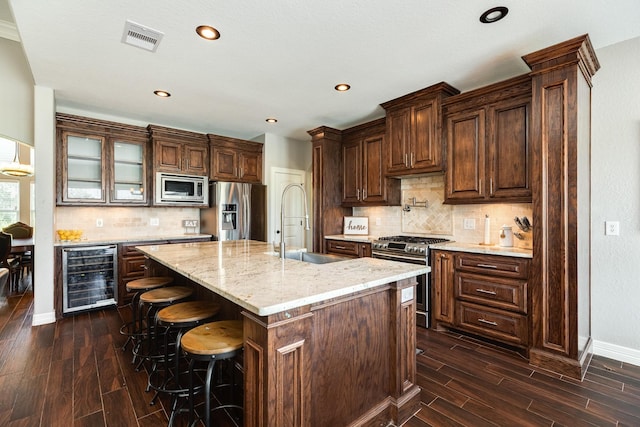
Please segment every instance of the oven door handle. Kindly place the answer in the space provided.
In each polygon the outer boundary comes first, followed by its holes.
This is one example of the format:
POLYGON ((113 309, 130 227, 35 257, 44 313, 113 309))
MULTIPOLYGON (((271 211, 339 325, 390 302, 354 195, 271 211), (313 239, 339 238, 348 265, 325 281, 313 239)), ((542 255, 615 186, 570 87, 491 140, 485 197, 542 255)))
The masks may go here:
POLYGON ((404 256, 399 256, 392 254, 376 252, 373 252, 372 255, 373 258, 390 260, 415 264, 422 265, 428 265, 426 258, 412 258, 404 256))

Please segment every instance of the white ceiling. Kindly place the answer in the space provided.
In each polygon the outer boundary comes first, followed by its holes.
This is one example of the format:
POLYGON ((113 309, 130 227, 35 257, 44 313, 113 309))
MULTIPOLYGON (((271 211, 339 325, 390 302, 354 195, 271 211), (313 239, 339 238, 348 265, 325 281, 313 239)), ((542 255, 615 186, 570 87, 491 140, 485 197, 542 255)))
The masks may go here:
MULTIPOLYGON (((443 80, 464 91, 529 71, 520 56, 588 32, 595 49, 640 36, 640 0, 538 0, 534 1, 496 0, 285 0, 273 1, 257 0, 227 1, 201 0, 178 1, 164 0, 8 0, 36 84, 54 89, 58 106, 129 118, 138 121, 250 139, 266 132, 302 140, 310 140, 306 131, 322 125, 341 129, 385 115, 379 104, 443 80), (120 42, 126 19, 165 33, 155 54, 120 42), (478 22, 482 11, 500 5, 510 8, 506 19, 489 25, 478 22), (205 23, 221 31, 221 39, 211 42, 198 38, 194 28, 205 23), (353 87, 346 93, 336 92, 332 87, 345 81, 353 87), (152 92, 159 88, 173 93, 169 99, 157 98, 152 92), (277 117, 278 124, 266 124, 266 117, 277 117)), ((12 17, 0 9, 0 21, 12 17)))

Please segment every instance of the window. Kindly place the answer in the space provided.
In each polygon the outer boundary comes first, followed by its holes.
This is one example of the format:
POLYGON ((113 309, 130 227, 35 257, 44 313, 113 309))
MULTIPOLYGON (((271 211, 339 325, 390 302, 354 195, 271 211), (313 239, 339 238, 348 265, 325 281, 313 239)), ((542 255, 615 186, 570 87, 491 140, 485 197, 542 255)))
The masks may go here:
POLYGON ((15 180, 0 180, 0 229, 18 221, 19 217, 19 190, 20 188, 19 181, 15 180))
POLYGON ((0 135, 0 163, 8 163, 13 161, 15 157, 17 145, 16 142, 2 137, 0 135))

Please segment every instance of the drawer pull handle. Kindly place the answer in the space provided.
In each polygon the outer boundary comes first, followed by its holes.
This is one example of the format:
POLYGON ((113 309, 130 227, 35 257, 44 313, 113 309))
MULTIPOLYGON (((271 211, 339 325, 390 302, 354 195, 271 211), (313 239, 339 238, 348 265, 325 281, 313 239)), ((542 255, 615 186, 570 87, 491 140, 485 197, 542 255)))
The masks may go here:
POLYGON ((482 318, 479 318, 478 321, 482 323, 487 324, 494 326, 498 326, 498 324, 496 322, 487 320, 482 318))
POLYGON ((477 290, 476 288, 476 292, 491 295, 496 295, 496 292, 488 290, 478 288, 477 290))
POLYGON ((337 249, 347 249, 345 246, 341 246, 337 245, 334 247, 337 249))
POLYGON ((486 268, 497 269, 497 267, 496 265, 484 264, 477 264, 478 267, 486 268))

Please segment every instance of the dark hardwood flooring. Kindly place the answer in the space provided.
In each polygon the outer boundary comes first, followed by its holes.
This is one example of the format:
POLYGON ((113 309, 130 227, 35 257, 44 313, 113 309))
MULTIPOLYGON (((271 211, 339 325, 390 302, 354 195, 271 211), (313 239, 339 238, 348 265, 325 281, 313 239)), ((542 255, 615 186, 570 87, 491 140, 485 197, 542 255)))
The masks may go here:
MULTIPOLYGON (((119 350, 124 340, 118 331, 126 311, 107 309, 65 318, 53 324, 32 327, 33 294, 28 283, 24 283, 20 292, 7 295, 7 289, 0 289, 0 426, 62 426, 66 427, 103 426, 161 426, 167 423, 166 399, 149 406, 152 395, 144 391, 147 378, 145 371, 136 372, 130 362, 130 353, 119 350)), ((640 426, 640 367, 595 356, 584 381, 580 382, 552 373, 534 369, 518 355, 463 336, 418 328, 418 346, 425 351, 418 355, 417 383, 421 388, 421 410, 406 423, 406 427, 446 426, 640 426)), ((176 424, 181 427, 187 423, 181 416, 176 424)), ((227 420, 220 424, 227 427, 233 424, 227 420)))

